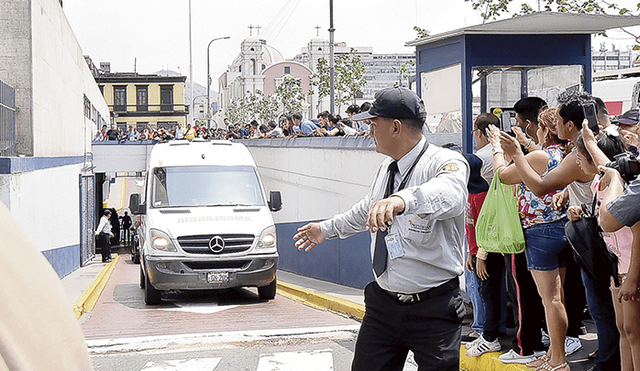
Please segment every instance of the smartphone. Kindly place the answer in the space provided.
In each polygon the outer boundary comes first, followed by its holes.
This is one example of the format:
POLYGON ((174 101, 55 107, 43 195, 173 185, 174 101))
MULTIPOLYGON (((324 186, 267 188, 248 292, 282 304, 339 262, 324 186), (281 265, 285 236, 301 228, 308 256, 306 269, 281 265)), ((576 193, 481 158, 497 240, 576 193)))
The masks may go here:
POLYGON ((501 115, 501 128, 504 132, 508 132, 511 130, 512 124, 512 120, 511 115, 512 111, 503 111, 501 115))
POLYGON ((595 134, 599 133, 599 129, 597 117, 595 104, 593 102, 589 102, 582 105, 583 111, 585 117, 588 121, 588 126, 593 132, 595 134))

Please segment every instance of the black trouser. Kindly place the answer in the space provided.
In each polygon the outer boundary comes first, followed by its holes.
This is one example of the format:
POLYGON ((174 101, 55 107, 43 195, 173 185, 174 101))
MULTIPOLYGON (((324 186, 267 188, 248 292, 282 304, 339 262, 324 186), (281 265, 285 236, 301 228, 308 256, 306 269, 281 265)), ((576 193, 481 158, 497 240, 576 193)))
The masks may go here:
POLYGON ((541 331, 544 325, 544 318, 545 314, 541 299, 531 273, 527 268, 526 258, 524 253, 512 254, 513 263, 515 267, 514 278, 517 286, 518 294, 518 303, 520 314, 519 323, 520 325, 518 333, 514 341, 514 345, 519 352, 523 355, 531 355, 535 351, 540 351, 545 349, 541 341, 542 336, 541 331))
POLYGON ((366 312, 358 335, 352 367, 352 371, 402 371, 409 349, 413 352, 420 371, 434 370, 443 371, 459 371, 461 335, 461 327, 465 312, 459 287, 416 303, 403 303, 385 293, 375 281, 368 284, 365 290, 366 312))
POLYGON ((125 228, 121 229, 122 233, 122 241, 126 243, 130 243, 131 236, 130 231, 130 227, 123 227, 125 228))
POLYGON ((100 249, 101 250, 102 260, 104 262, 109 259, 111 259, 110 246, 110 234, 100 232, 98 240, 100 249))
MULTIPOLYGON (((488 275, 488 279, 482 280, 478 275, 478 289, 483 303, 484 311, 484 323, 482 336, 488 341, 495 341, 499 335, 499 329, 501 317, 501 310, 502 306, 501 297, 501 286, 504 273, 504 259, 502 255, 498 253, 489 253, 485 262, 488 275)), ((477 273, 477 263, 476 265, 476 275, 477 273)), ((476 261, 476 257, 474 257, 474 262, 476 261)))

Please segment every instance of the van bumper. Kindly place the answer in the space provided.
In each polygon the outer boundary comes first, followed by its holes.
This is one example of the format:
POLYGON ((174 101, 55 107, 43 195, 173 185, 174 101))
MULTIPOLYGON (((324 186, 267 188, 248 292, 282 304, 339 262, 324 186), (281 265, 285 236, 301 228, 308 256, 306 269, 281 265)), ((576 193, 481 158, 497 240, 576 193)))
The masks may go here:
POLYGON ((234 259, 216 260, 190 259, 182 257, 144 257, 145 271, 153 287, 159 290, 198 290, 221 289, 247 286, 262 287, 269 285, 276 277, 278 258, 277 254, 272 255, 246 256, 234 259), (210 273, 216 277, 211 277, 210 273))

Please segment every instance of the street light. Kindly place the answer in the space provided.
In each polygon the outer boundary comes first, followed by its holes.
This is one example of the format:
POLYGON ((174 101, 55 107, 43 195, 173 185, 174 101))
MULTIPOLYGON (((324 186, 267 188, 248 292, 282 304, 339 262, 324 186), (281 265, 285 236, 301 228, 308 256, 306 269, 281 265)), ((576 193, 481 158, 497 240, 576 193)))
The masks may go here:
POLYGON ((206 93, 207 99, 207 128, 211 127, 210 126, 211 115, 210 94, 210 87, 211 81, 210 72, 209 53, 209 49, 211 45, 214 41, 223 39, 227 39, 231 38, 228 36, 224 36, 226 37, 220 37, 212 39, 209 43, 207 49, 207 95, 206 93))

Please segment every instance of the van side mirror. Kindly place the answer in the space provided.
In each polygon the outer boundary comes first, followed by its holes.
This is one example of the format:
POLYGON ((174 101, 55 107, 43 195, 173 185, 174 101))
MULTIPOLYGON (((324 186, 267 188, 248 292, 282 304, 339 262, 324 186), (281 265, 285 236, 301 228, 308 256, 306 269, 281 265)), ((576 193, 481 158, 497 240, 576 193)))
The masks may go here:
POLYGON ((132 214, 135 215, 145 214, 146 212, 146 206, 145 204, 141 204, 141 198, 139 193, 134 193, 130 195, 129 206, 129 208, 132 214))
POLYGON ((276 212, 282 209, 282 200, 280 191, 270 191, 270 195, 268 203, 270 211, 276 212))

